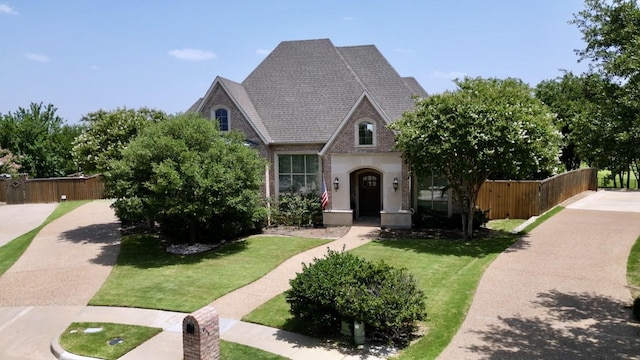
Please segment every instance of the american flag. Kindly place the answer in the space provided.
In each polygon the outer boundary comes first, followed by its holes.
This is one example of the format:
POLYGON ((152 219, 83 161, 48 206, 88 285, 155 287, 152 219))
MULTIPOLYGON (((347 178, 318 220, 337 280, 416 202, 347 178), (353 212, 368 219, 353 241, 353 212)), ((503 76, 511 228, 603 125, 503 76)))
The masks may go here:
POLYGON ((327 207, 329 199, 325 181, 323 176, 322 182, 322 186, 321 201, 321 205, 322 209, 325 209, 327 207))

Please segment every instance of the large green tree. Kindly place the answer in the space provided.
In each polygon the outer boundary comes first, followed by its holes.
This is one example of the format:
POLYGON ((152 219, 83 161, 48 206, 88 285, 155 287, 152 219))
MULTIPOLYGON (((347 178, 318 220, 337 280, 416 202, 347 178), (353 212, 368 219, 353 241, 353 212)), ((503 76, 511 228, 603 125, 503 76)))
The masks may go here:
POLYGON ((150 220, 159 224, 162 231, 179 241, 200 242, 209 242, 238 235, 253 228, 265 215, 260 189, 264 173, 264 161, 255 150, 244 145, 244 138, 238 133, 221 133, 214 121, 201 118, 194 114, 183 114, 147 127, 123 149, 119 160, 111 160, 108 166, 110 170, 105 173, 107 193, 116 199, 114 206, 119 217, 124 220, 135 221, 150 220))
POLYGON ((66 161, 70 158, 71 147, 69 137, 73 136, 74 126, 65 125, 62 118, 56 114, 57 109, 51 104, 45 106, 41 103, 31 103, 28 108, 19 107, 17 111, 0 116, 0 147, 10 151, 15 156, 13 160, 21 166, 20 171, 27 173, 32 177, 41 178, 48 177, 63 176, 71 172, 75 172, 75 168, 66 161))
POLYGON ((396 145, 404 154, 409 164, 417 171, 431 171, 446 176, 462 215, 462 227, 465 238, 470 239, 473 234, 472 220, 478 193, 483 183, 494 174, 509 174, 514 177, 521 178, 554 172, 559 164, 560 133, 553 123, 554 115, 550 109, 533 96, 532 88, 517 79, 498 79, 466 78, 455 82, 459 88, 455 91, 434 95, 417 101, 414 109, 405 113, 401 119, 390 126, 396 133, 396 145))
POLYGON ((561 129, 564 139, 564 143, 560 159, 567 171, 578 169, 581 164, 581 159, 576 149, 576 142, 580 142, 581 138, 573 136, 572 131, 577 118, 587 114, 589 102, 584 91, 584 82, 582 78, 570 72, 566 72, 562 76, 552 80, 545 80, 538 84, 535 89, 535 96, 551 109, 557 116, 555 120, 556 127, 561 129))
POLYGON ((638 44, 640 37, 640 10, 636 0, 585 0, 585 9, 575 14, 572 23, 576 25, 581 32, 586 45, 584 49, 576 51, 582 61, 589 61, 591 72, 605 79, 606 84, 605 91, 597 94, 600 99, 601 113, 605 115, 606 124, 601 122, 601 127, 610 132, 606 134, 610 146, 608 150, 596 149, 607 154, 612 162, 607 167, 615 173, 628 172, 630 168, 638 169, 640 161, 640 149, 637 145, 640 141, 640 48, 638 44), (612 147, 615 151, 609 151, 612 147))
POLYGON ((75 141, 73 149, 73 159, 81 170, 87 173, 100 173, 105 171, 108 161, 120 159, 122 149, 147 126, 168 119, 167 114, 161 111, 147 108, 133 109, 119 108, 112 111, 100 110, 87 114, 82 120, 86 127, 82 133, 75 141))

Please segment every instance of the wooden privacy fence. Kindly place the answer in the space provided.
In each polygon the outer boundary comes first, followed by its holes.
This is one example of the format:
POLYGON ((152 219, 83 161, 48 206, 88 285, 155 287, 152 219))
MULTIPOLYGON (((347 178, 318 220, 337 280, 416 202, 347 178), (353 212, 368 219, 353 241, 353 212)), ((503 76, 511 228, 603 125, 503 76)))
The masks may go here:
POLYGON ((25 177, 6 179, 0 182, 0 201, 10 204, 37 203, 44 203, 57 202, 63 200, 85 200, 102 199, 104 195, 104 184, 100 175, 96 175, 88 177, 76 177, 33 179, 28 179, 25 177))
POLYGON ((477 205, 481 210, 489 210, 488 215, 490 219, 502 219, 507 218, 524 219, 541 214, 571 197, 587 190, 597 190, 597 168, 586 168, 568 172, 540 181, 524 181, 496 180, 486 181, 481 188, 478 196, 477 205))

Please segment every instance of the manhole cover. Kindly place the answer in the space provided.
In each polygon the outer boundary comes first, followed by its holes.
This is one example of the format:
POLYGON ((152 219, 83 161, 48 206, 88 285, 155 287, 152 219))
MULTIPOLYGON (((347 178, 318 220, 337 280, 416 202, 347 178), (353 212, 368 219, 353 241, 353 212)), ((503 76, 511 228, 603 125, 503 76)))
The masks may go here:
POLYGON ((117 345, 122 343, 125 341, 121 338, 114 338, 109 341, 109 345, 114 346, 112 345, 117 345))

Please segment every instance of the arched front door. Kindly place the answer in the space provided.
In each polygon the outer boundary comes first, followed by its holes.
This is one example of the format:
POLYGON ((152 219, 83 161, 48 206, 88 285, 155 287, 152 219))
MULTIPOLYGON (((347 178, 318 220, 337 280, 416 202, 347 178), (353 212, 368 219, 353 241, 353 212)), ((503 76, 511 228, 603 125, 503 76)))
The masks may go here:
POLYGON ((358 175, 358 181, 359 217, 370 217, 374 216, 377 217, 380 215, 381 205, 381 196, 380 192, 381 186, 381 178, 380 174, 373 172, 363 172, 358 175))

